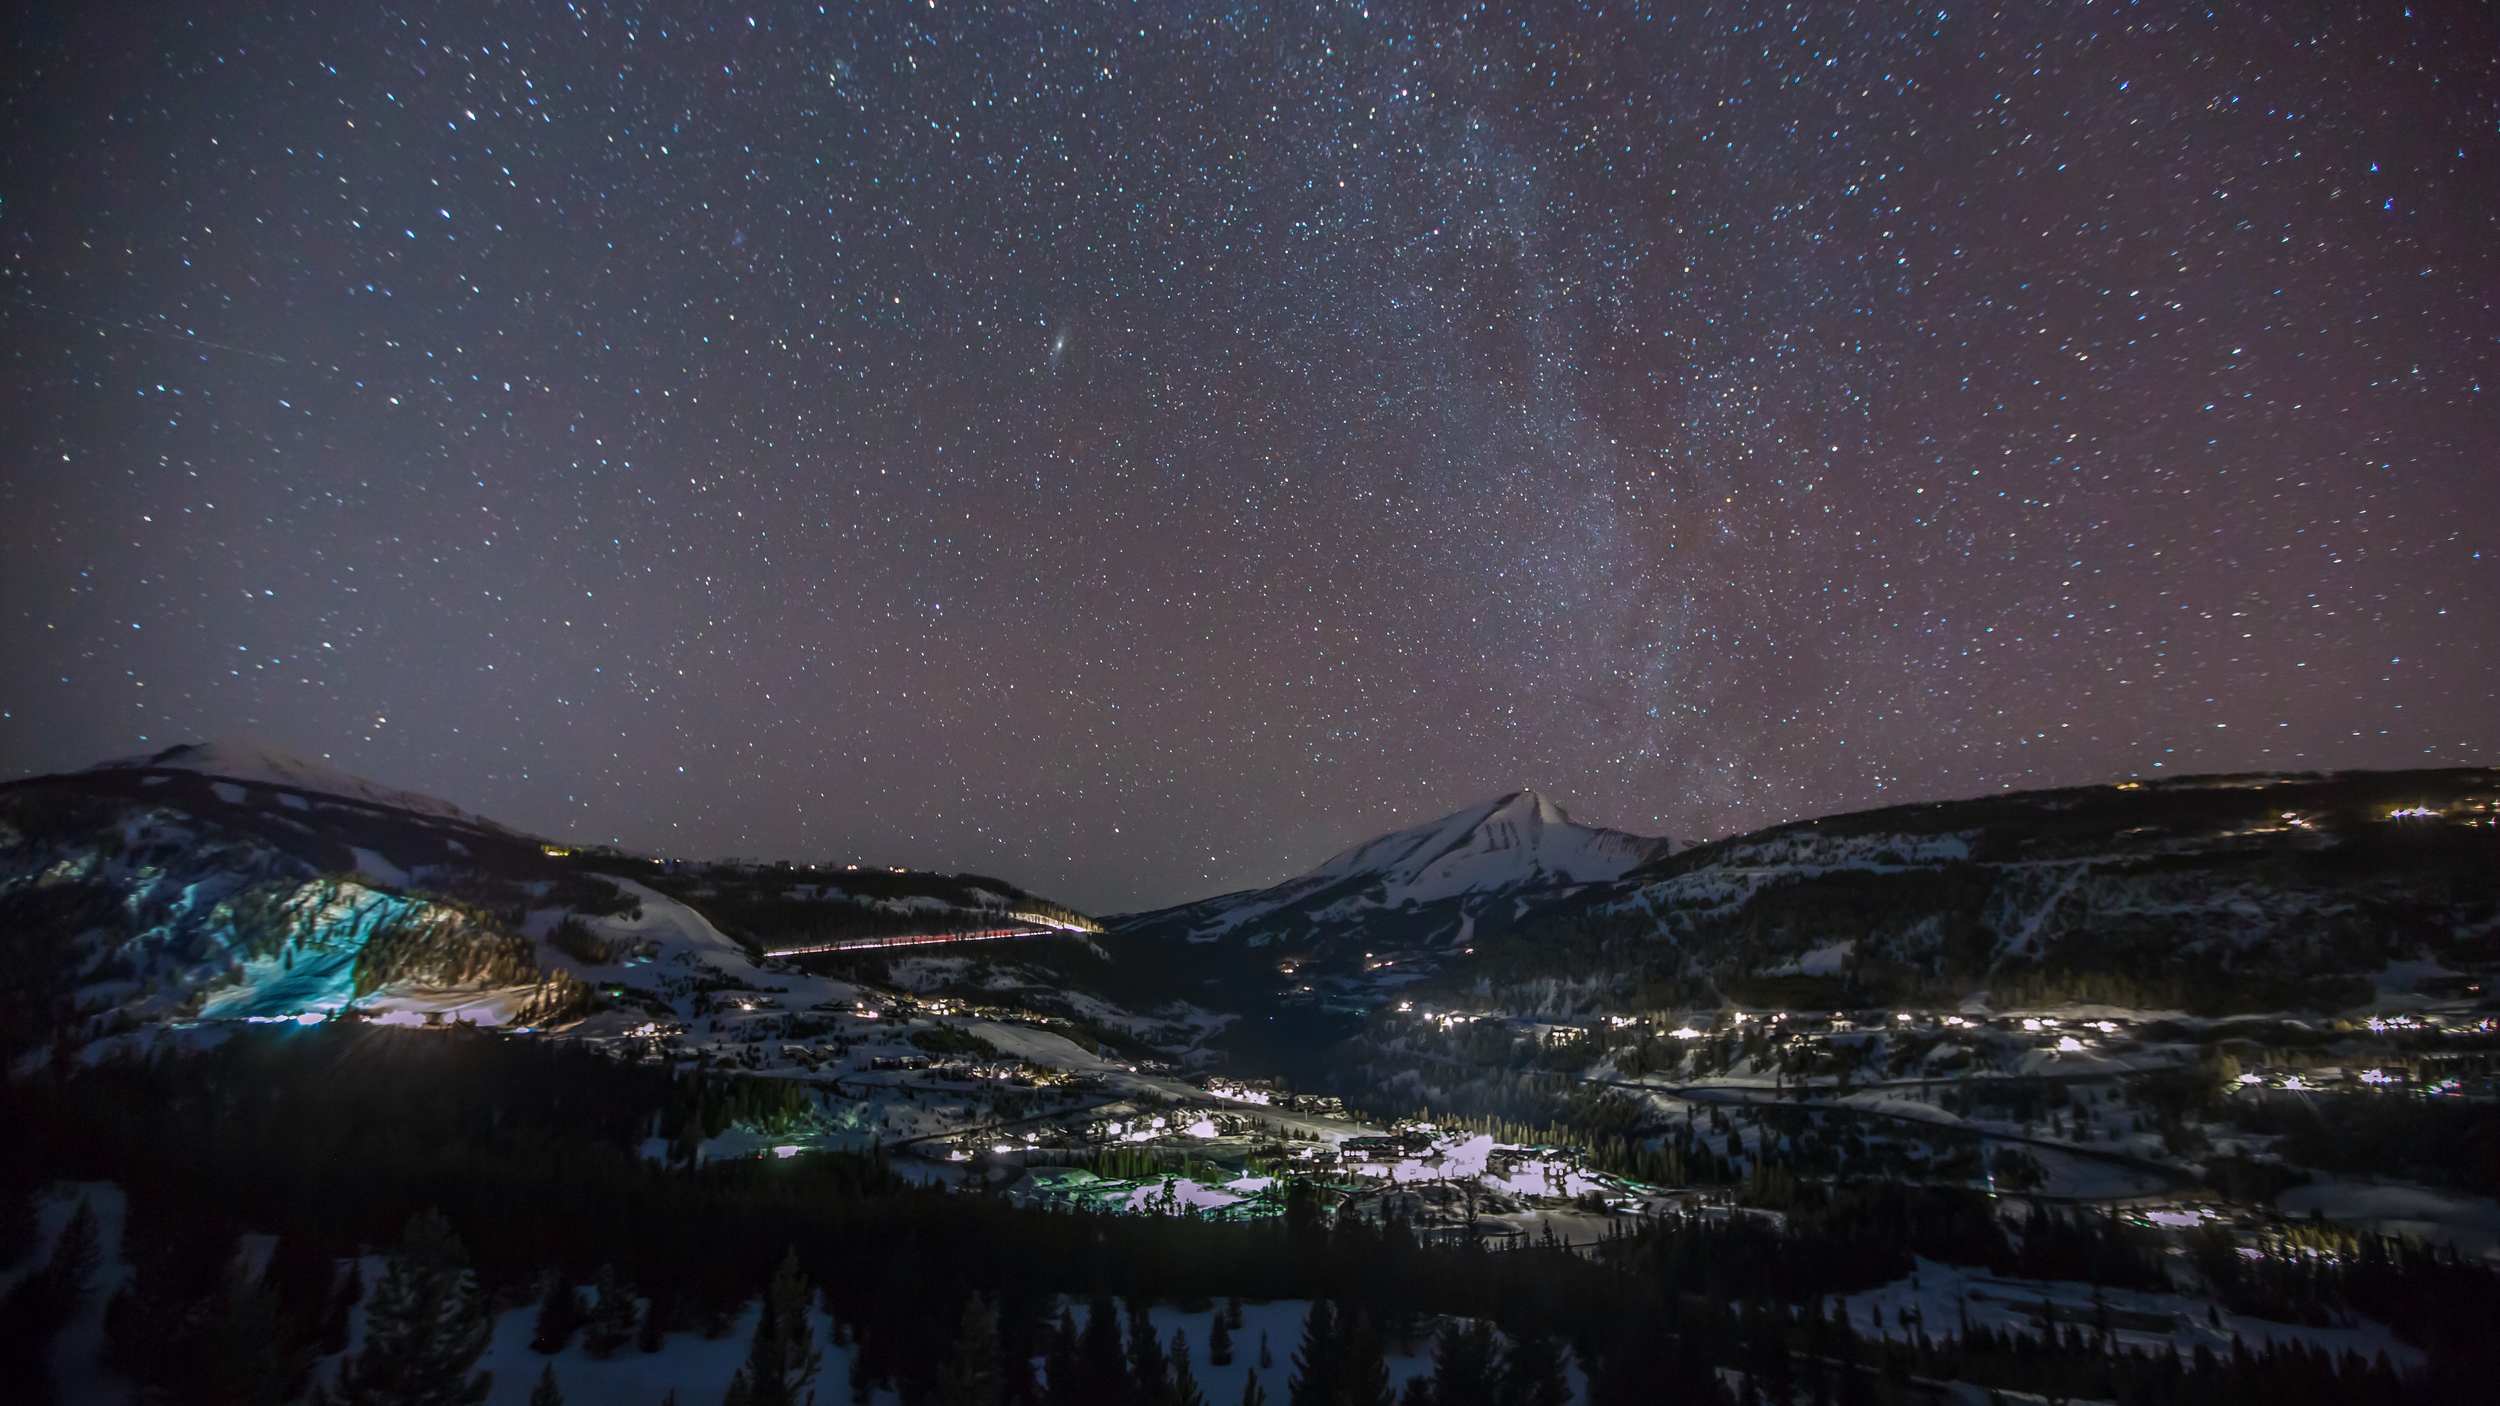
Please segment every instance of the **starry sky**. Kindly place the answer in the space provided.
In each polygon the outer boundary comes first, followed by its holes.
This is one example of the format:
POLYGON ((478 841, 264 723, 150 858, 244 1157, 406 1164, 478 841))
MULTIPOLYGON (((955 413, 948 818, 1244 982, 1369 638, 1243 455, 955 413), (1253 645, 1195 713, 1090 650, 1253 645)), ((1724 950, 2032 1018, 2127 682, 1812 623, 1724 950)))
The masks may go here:
POLYGON ((54 771, 202 737, 248 737, 538 831, 671 854, 866 861, 991 872, 1099 912, 1158 905, 1285 877, 1364 837, 1532 785, 1592 822, 1691 839, 1865 805, 2172 772, 2492 763, 2500 556, 2500 35, 2487 5, 1855 5, 915 3, 827 5, 49 5, 11 21, 0 139, 0 776, 54 771))

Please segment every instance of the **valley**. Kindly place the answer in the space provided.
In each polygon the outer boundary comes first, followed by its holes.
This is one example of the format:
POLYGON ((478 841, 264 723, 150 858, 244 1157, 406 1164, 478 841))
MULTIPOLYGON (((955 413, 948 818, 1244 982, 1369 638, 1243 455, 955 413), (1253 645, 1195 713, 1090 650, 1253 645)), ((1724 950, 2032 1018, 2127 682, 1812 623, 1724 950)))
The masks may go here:
POLYGON ((1153 913, 1090 917, 998 879, 783 862, 666 860, 520 835, 458 809, 271 755, 202 747, 0 788, 0 930, 20 979, 0 1007, 17 1089, 60 1088, 28 1118, 82 1127, 78 1089, 148 1071, 370 1046, 416 1062, 560 1058, 617 1071, 639 1113, 597 1135, 618 1163, 695 1187, 821 1161, 890 1195, 936 1196, 916 1217, 1007 1213, 1345 1241, 1347 1252, 1545 1257, 1593 1265, 1715 1244, 1684 1290, 1819 1303, 1907 1328, 1956 1314, 1959 1345, 2098 1323, 2082 1358, 2320 1351, 2355 1380, 2462 1370, 2453 1339, 2405 1320, 2485 1303, 2500 1256, 2499 1008, 2484 991, 2500 941, 2500 778, 2488 771, 2178 779, 1846 815, 1688 847, 1583 827, 1529 792, 1355 847, 1298 880, 1153 913), (2418 1285, 2479 1274, 2448 1310, 2424 1307, 2418 1285), (2389 1285, 2351 1275, 2420 1262, 2389 1285))

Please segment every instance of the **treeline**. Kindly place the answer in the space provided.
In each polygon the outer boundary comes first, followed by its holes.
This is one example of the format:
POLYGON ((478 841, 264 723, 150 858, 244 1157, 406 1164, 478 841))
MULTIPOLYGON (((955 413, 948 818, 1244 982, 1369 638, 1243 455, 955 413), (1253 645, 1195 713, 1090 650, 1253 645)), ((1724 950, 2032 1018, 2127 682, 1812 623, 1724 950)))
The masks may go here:
POLYGON ((1512 1144, 1581 1144, 1596 1136, 1627 1131, 1641 1121, 1640 1106, 1616 1090, 1548 1075, 1491 1069, 1477 1072, 1448 1088, 1421 1086, 1426 1103, 1417 1107, 1415 1081, 1378 1081, 1343 1096, 1348 1107, 1385 1121, 1410 1116, 1444 1126, 1493 1136, 1497 1141, 1512 1144))
MULTIPOLYGON (((853 1390, 892 1385, 908 1403, 1029 1401, 1010 1380, 975 1389, 943 1374, 959 1359, 968 1303, 978 1294, 1008 1364, 1050 1351, 1059 1296, 1109 1294, 1161 1301, 1324 1299, 1401 1333, 1441 1314, 1498 1321, 1514 1336, 1559 1335, 1590 1373, 1596 1402, 1660 1401, 1662 1373, 1712 1401, 1711 1367, 1848 1392, 1914 1373, 2150 1403, 2248 1399, 2289 1370, 2282 1352, 2200 1362, 2131 1357, 2073 1333, 2002 1340, 1922 1325, 1931 1340, 1883 1347, 1828 1319, 1828 1298, 1902 1278, 1918 1255, 2029 1272, 2123 1277, 2127 1238, 2099 1219, 2041 1219, 2009 1241, 1984 1197, 1871 1183, 1796 1204, 1782 1227, 1760 1217, 1656 1222, 1581 1251, 1424 1246, 1403 1226, 1328 1214, 1306 1187, 1290 1193, 1280 1222, 1237 1227, 1188 1218, 1054 1214, 903 1184, 874 1159, 826 1154, 675 1169, 637 1155, 641 1145, 755 1106, 765 1082, 712 1081, 525 1042, 340 1028, 244 1033, 198 1056, 59 1070, 8 1086, 0 1120, 24 1133, 13 1193, 59 1177, 112 1181, 129 1193, 132 1296, 171 1323, 291 1321, 316 1346, 340 1314, 342 1258, 398 1242, 411 1217, 434 1206, 468 1251, 480 1294, 503 1306, 542 1301, 551 1272, 565 1285, 603 1278, 648 1301, 638 1338, 717 1330, 766 1287, 767 1271, 790 1256, 857 1348, 853 1390), (238 1235, 274 1233, 288 1265, 268 1300, 228 1287, 238 1235)), ((2434 1353, 2433 1368, 2412 1378, 2302 1358, 2292 1401, 2382 1401, 2392 1389, 2456 1400, 2497 1366, 2486 1326, 2500 1317, 2490 1270, 2453 1261, 2394 1258, 2364 1276, 2321 1282, 2326 1301, 2381 1310, 2434 1353)), ((175 1373, 165 1399, 191 1400, 175 1373)))
POLYGON ((2425 1098, 2414 1092, 2327 1093, 2234 1100, 2233 1121, 2251 1133, 2283 1137, 2274 1150, 2288 1161, 2339 1175, 2392 1176, 2487 1196, 2500 1196, 2500 1105, 2463 1099, 2425 1098))
POLYGON ((919 933, 972 931, 1003 926, 1012 910, 1098 931, 1093 918, 1002 881, 972 874, 893 873, 881 870, 804 870, 785 864, 752 870, 709 870, 698 874, 650 875, 642 881, 701 911, 724 931, 765 948, 919 933), (946 909, 881 906, 902 899, 937 899, 946 909))

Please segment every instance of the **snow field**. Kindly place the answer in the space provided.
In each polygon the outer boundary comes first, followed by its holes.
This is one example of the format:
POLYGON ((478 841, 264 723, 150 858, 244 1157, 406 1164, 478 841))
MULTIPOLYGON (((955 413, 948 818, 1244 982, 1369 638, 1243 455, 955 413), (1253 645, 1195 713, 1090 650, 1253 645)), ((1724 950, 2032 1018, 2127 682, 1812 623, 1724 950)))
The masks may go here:
MULTIPOLYGON (((2031 1313, 2044 1299, 2060 1312, 2058 1332, 2068 1326, 2067 1309, 2089 1313, 2102 1304, 2113 1311, 2170 1316, 2178 1324, 2173 1332, 2118 1326, 2110 1334, 2121 1351, 2139 1347, 2154 1354, 2174 1346, 2184 1360, 2201 1344, 2227 1360, 2235 1332, 2255 1351, 2270 1341, 2303 1343, 2341 1354, 2349 1349, 2369 1360, 2383 1350, 2400 1370, 2421 1364, 2423 1354, 2401 1342, 2387 1326, 2364 1320, 2356 1327, 2313 1328, 2235 1314, 2211 1300, 2177 1294, 2124 1290, 2076 1282, 2001 1279, 1981 1269, 1952 1266, 1919 1257, 1911 1276, 1841 1300, 1853 1329, 1864 1336, 1909 1340, 1920 1323, 1903 1324, 1903 1312, 1923 1316, 1923 1327, 1932 1341, 1958 1333, 1965 1308, 1972 1326, 2038 1335, 2042 1329, 2031 1313)), ((2089 1320, 2075 1325, 2092 1332, 2089 1320)))

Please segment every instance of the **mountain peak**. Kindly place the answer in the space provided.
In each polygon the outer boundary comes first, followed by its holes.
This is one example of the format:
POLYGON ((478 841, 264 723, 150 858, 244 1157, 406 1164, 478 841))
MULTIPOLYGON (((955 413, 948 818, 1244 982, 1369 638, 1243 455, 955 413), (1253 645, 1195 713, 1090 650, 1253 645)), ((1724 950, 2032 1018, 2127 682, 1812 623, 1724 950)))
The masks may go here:
POLYGON ((91 772, 150 770, 186 771, 233 782, 317 794, 487 826, 493 823, 439 798, 389 787, 259 742, 233 739, 175 745, 151 754, 108 760, 86 769, 91 772))
POLYGON ((1532 789, 1522 789, 1453 813, 1429 824, 1384 835, 1345 850, 1287 887, 1305 887, 1314 881, 1369 876, 1382 883, 1390 902, 1425 901, 1466 893, 1612 879, 1665 850, 1668 841, 1574 823, 1559 804, 1532 789))

